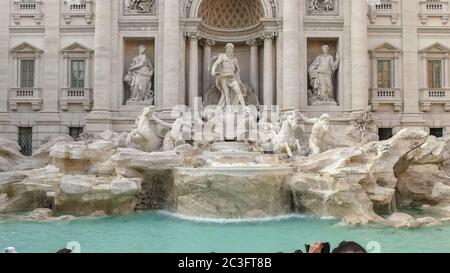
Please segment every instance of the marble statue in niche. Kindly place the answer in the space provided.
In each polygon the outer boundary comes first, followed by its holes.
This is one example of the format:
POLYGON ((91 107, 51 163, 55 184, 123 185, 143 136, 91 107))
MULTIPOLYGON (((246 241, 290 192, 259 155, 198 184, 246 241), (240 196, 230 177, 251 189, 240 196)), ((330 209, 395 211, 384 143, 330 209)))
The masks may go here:
POLYGON ((131 92, 131 96, 127 102, 127 104, 132 103, 144 103, 149 105, 153 104, 154 98, 154 93, 152 90, 152 77, 154 73, 154 69, 150 60, 145 53, 146 47, 142 45, 138 47, 138 56, 134 57, 126 75, 124 80, 130 88, 131 92))
POLYGON ((228 43, 225 48, 227 52, 215 57, 211 60, 212 66, 212 70, 211 74, 216 78, 216 85, 217 89, 221 91, 221 97, 218 103, 219 108, 220 107, 232 105, 240 105, 245 107, 246 103, 244 98, 247 94, 245 87, 241 81, 240 76, 240 70, 237 58, 234 55, 234 46, 232 43, 228 43))
POLYGON ((322 54, 316 57, 315 61, 311 64, 308 70, 311 85, 312 89, 309 95, 310 104, 336 104, 336 95, 334 90, 334 86, 333 80, 334 74, 339 67, 340 59, 339 53, 337 53, 335 58, 329 54, 329 46, 324 44, 321 48, 322 50, 322 54))
POLYGON ((124 0, 124 4, 125 12, 128 13, 153 13, 154 9, 154 1, 156 0, 124 0))
POLYGON ((307 5, 307 11, 311 14, 318 14, 335 13, 336 11, 336 0, 308 0, 307 5))

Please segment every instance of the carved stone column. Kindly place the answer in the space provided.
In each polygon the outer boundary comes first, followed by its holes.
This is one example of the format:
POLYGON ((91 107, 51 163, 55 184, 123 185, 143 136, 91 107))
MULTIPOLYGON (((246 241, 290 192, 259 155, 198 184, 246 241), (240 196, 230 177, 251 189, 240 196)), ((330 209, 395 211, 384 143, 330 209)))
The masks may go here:
MULTIPOLYGON (((0 74, 0 97, 2 98, 0 101, 0 112, 8 112, 7 104, 8 102, 6 98, 8 98, 8 88, 13 86, 9 86, 10 69, 9 60, 9 50, 10 46, 9 41, 9 16, 2 16, 0 19, 0 74)), ((10 6, 10 1, 1 1, 0 8, 4 14, 9 14, 10 6)), ((17 61, 13 58, 14 66, 17 61)), ((17 69, 15 69, 14 75, 17 74, 17 69)), ((0 119, 1 122, 1 116, 0 119)))
POLYGON ((247 41, 247 45, 251 46, 250 47, 251 52, 250 63, 250 78, 251 86, 256 94, 260 93, 259 92, 259 79, 258 74, 259 76, 258 65, 258 53, 259 49, 260 41, 256 39, 252 39, 247 41))
POLYGON ((264 45, 264 85, 263 98, 264 96, 263 104, 267 106, 271 106, 275 103, 274 100, 274 82, 273 78, 274 70, 273 63, 274 65, 273 58, 273 40, 275 37, 275 33, 271 32, 268 32, 263 35, 264 45))
POLYGON ((209 71, 209 64, 212 57, 212 46, 216 45, 215 44, 215 41, 208 39, 202 41, 203 45, 203 65, 202 84, 203 96, 205 96, 211 86, 211 81, 212 77, 209 71))
MULTIPOLYGON (((423 126, 425 122, 422 115, 419 110, 419 81, 418 77, 419 73, 418 39, 417 21, 417 15, 419 11, 418 4, 414 1, 402 1, 402 18, 403 46, 403 87, 404 113, 401 121, 403 126, 423 126)), ((423 75, 427 75, 425 70, 423 75)))
POLYGON ((188 90, 189 95, 188 99, 189 105, 192 108, 194 105, 195 98, 199 96, 199 77, 198 73, 199 69, 198 54, 198 33, 192 32, 194 33, 186 33, 186 36, 189 40, 189 51, 190 55, 189 60, 189 86, 188 90))
POLYGON ((283 40, 282 45, 283 53, 282 51, 283 77, 282 81, 283 85, 283 92, 282 101, 280 104, 282 108, 293 108, 298 109, 300 106, 300 62, 300 54, 299 45, 300 41, 299 6, 304 4, 304 1, 292 0, 285 0, 283 3, 283 29, 282 38, 283 40))
POLYGON ((369 75, 368 45, 367 32, 367 1, 353 0, 351 2, 351 61, 352 105, 353 110, 360 110, 364 109, 368 106, 369 98, 369 83, 368 79, 369 75))
POLYGON ((163 67, 163 81, 162 108, 170 109, 179 103, 180 97, 180 43, 181 36, 180 33, 180 0, 165 0, 158 2, 164 5, 163 19, 164 19, 162 34, 163 38, 163 56, 162 60, 164 60, 163 67))
MULTIPOLYGON (((59 90, 58 86, 59 78, 59 58, 60 42, 58 38, 60 34, 59 24, 60 20, 59 14, 55 12, 60 10, 61 1, 45 1, 45 32, 44 37, 45 51, 45 55, 43 55, 43 61, 45 64, 43 74, 43 93, 42 91, 44 103, 43 113, 53 113, 54 116, 58 111, 58 96, 59 90)), ((50 119, 58 119, 58 117, 42 117, 45 115, 41 115, 40 119, 45 119, 46 123, 50 119)), ((35 81, 39 82, 39 76, 35 81)), ((39 70, 36 74, 43 72, 39 70)))
POLYGON ((112 75, 112 62, 113 56, 112 47, 112 32, 111 23, 113 19, 113 1, 104 1, 101 5, 97 4, 95 8, 95 37, 94 41, 95 59, 93 67, 93 74, 95 75, 93 83, 93 111, 88 115, 85 131, 97 133, 107 130, 112 130, 111 113, 111 99, 112 85, 111 81, 112 75))

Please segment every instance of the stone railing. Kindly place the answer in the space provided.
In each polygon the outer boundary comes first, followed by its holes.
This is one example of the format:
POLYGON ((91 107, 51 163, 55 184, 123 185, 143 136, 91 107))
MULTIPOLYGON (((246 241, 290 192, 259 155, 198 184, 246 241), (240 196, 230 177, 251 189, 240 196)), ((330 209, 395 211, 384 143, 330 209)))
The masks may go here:
POLYGON ((402 104, 401 89, 397 88, 372 88, 371 91, 371 98, 370 96, 371 104, 372 106, 374 111, 377 111, 379 106, 382 104, 386 104, 393 105, 394 107, 394 111, 401 111, 402 104))
POLYGON ((68 109, 69 104, 81 104, 83 107, 85 111, 90 111, 92 107, 92 89, 90 88, 62 88, 61 91, 60 102, 61 110, 65 111, 69 110, 68 109))
POLYGON ((30 0, 32 1, 15 1, 14 4, 14 9, 12 15, 13 20, 16 25, 19 25, 21 21, 21 18, 26 17, 32 17, 38 26, 42 23, 43 16, 42 7, 42 2, 36 0, 36 1, 30 0))
POLYGON ((420 90, 420 102, 421 110, 425 112, 426 112, 430 111, 431 105, 436 104, 443 104, 445 108, 445 111, 450 111, 450 88, 425 88, 420 90))
POLYGON ((16 111, 17 109, 18 104, 31 104, 33 110, 38 111, 42 109, 42 105, 43 101, 42 96, 42 92, 40 88, 10 88, 9 93, 9 104, 10 108, 12 111, 16 111))
POLYGON ((400 8, 399 1, 392 0, 381 0, 380 2, 370 7, 369 13, 369 17, 371 24, 375 24, 376 22, 377 17, 390 17, 392 25, 397 23, 400 16, 400 8))
POLYGON ((91 24, 93 22, 94 12, 94 8, 92 0, 70 1, 66 0, 64 4, 64 12, 63 16, 66 23, 66 24, 70 24, 72 20, 72 17, 84 17, 86 21, 87 24, 91 24))
POLYGON ((449 3, 448 1, 438 0, 427 0, 429 1, 424 1, 420 2, 420 12, 419 17, 422 24, 425 25, 427 24, 428 18, 433 17, 440 17, 442 21, 442 24, 446 25, 448 23, 449 15, 449 3))

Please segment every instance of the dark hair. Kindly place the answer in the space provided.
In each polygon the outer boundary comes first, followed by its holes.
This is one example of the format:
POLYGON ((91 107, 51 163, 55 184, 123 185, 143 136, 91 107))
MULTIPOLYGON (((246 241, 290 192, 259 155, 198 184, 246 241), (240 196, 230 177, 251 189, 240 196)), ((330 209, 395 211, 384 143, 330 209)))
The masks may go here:
POLYGON ((352 241, 348 242, 346 241, 344 241, 340 243, 339 246, 334 249, 332 253, 367 253, 367 252, 362 246, 357 243, 352 241))
POLYGON ((299 250, 295 250, 293 253, 297 254, 298 253, 304 253, 302 250, 298 249, 299 250))
POLYGON ((58 250, 57 253, 64 253, 62 254, 72 253, 72 250, 65 248, 58 250))

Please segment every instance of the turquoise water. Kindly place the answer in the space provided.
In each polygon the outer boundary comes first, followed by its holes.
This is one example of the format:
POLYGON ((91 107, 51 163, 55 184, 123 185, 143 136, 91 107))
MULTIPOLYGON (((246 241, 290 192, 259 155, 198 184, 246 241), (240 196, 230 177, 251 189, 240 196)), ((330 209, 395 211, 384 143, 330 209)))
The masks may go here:
POLYGON ((354 240, 365 246, 372 241, 371 246, 380 246, 380 252, 450 252, 450 226, 443 226, 427 228, 418 230, 400 230, 392 228, 366 227, 353 228, 336 226, 337 220, 322 220, 310 217, 293 216, 275 220, 256 222, 228 223, 212 223, 183 220, 160 212, 145 213, 119 217, 110 217, 62 222, 0 222, 0 249, 9 246, 14 246, 18 252, 48 252, 52 253, 61 248, 65 247, 68 242, 75 241, 79 242, 82 252, 179 252, 187 253, 202 252, 291 252, 296 249, 304 249, 304 244, 316 241, 330 241, 333 247, 342 240, 354 240))

